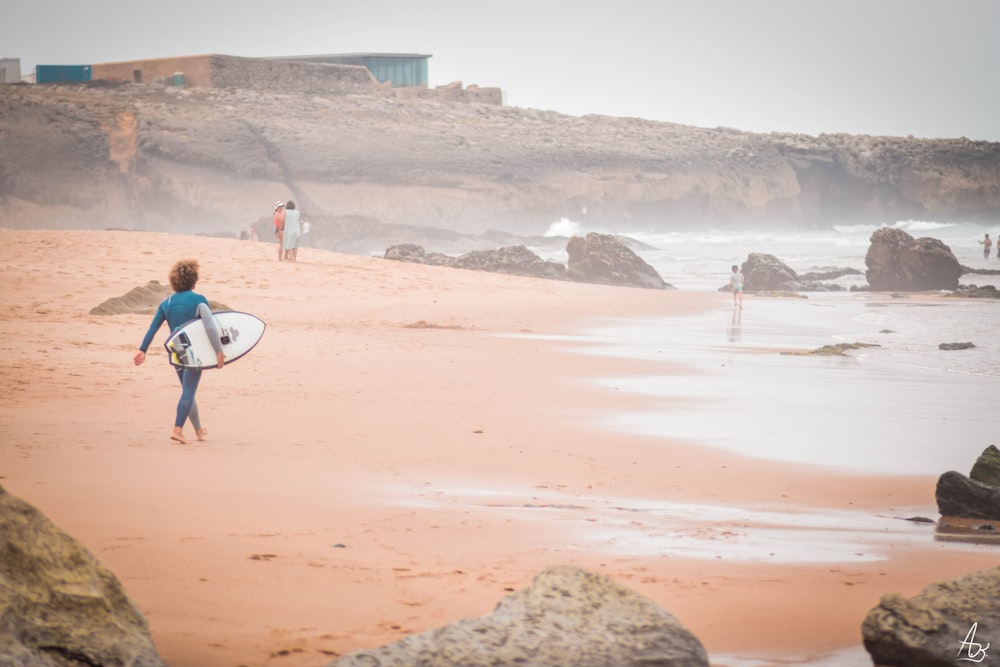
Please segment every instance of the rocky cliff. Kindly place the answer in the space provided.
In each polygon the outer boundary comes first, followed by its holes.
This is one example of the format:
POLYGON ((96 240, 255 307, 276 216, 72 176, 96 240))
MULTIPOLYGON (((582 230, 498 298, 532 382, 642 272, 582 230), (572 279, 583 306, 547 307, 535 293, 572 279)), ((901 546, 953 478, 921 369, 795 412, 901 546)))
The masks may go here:
POLYGON ((387 245, 496 230, 517 234, 537 234, 563 216, 612 232, 639 227, 663 230, 705 224, 720 226, 770 221, 807 226, 847 222, 891 222, 899 219, 996 220, 1000 215, 1000 143, 841 135, 754 134, 726 128, 707 129, 638 119, 597 116, 574 117, 529 109, 364 95, 280 95, 240 89, 170 87, 164 84, 94 84, 68 86, 0 86, 0 218, 6 227, 127 228, 234 234, 268 218, 275 199, 295 199, 306 217, 326 229, 330 247, 347 251, 384 250, 387 245))

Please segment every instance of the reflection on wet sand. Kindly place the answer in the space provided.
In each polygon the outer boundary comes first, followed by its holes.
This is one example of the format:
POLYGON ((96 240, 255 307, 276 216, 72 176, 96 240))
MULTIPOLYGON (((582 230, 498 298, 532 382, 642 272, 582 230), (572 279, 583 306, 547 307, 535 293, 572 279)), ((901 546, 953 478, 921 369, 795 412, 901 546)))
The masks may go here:
MULTIPOLYGON (((564 549, 634 556, 658 555, 700 559, 724 559, 731 561, 797 564, 873 562, 888 559, 890 550, 905 544, 928 546, 941 538, 940 528, 935 533, 933 520, 914 515, 931 513, 932 508, 911 508, 892 515, 809 507, 779 507, 656 501, 646 499, 572 495, 567 497, 555 490, 477 489, 465 487, 422 487, 418 491, 392 490, 403 506, 491 511, 507 515, 507 521, 546 522, 552 529, 548 533, 564 549)), ((954 549, 975 548, 976 540, 955 540, 954 549)))
POLYGON ((734 308, 732 318, 727 332, 729 342, 738 342, 741 340, 742 312, 742 308, 734 308))
POLYGON ((935 541, 962 542, 972 544, 1000 544, 1000 522, 977 519, 954 517, 942 517, 937 525, 935 533, 935 541))

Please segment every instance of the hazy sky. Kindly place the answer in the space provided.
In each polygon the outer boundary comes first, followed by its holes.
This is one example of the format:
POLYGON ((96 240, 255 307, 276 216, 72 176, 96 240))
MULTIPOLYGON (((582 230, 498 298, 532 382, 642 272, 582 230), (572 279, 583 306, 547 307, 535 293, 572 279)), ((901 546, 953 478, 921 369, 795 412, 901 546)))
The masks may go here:
POLYGON ((552 110, 575 115, 593 113, 639 117, 706 127, 724 126, 758 132, 845 133, 956 137, 1000 141, 1000 0, 350 0, 247 0, 224 2, 209 0, 14 0, 4 6, 0 23, 0 57, 20 57, 22 73, 32 72, 35 64, 81 64, 212 53, 252 57, 375 51, 431 54, 429 73, 431 86, 458 81, 502 88, 508 105, 552 110))

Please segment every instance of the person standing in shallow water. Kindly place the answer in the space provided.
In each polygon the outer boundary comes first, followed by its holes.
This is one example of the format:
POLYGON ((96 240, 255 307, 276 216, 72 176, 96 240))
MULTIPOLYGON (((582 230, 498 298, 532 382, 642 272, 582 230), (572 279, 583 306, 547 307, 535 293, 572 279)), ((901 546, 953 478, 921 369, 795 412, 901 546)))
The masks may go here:
MULTIPOLYGON (((983 240, 980 240, 979 243, 983 246, 984 250, 984 258, 989 258, 991 250, 992 245, 992 241, 988 233, 986 233, 983 240)), ((998 258, 1000 258, 1000 243, 998 243, 998 258)))
POLYGON ((744 280, 743 276, 739 269, 738 265, 732 265, 731 269, 732 271, 729 282, 733 294, 734 306, 742 310, 742 307, 744 280))
POLYGON ((283 245, 285 253, 283 259, 293 262, 297 261, 297 253, 301 232, 299 217, 299 213, 296 209, 294 201, 290 200, 285 204, 283 245))
MULTIPOLYGON (((147 351, 158 329, 166 321, 172 332, 197 316, 204 321, 206 332, 217 355, 217 368, 223 368, 225 359, 219 334, 206 298, 192 291, 198 280, 199 263, 195 260, 184 259, 175 263, 169 274, 169 282, 175 293, 160 303, 137 353, 133 359, 136 367, 144 363, 147 351)), ((175 422, 169 438, 182 444, 188 444, 183 432, 183 425, 189 418, 199 441, 204 441, 208 430, 202 427, 195 396, 201 376, 201 369, 175 367, 182 389, 181 396, 177 405, 175 422)))

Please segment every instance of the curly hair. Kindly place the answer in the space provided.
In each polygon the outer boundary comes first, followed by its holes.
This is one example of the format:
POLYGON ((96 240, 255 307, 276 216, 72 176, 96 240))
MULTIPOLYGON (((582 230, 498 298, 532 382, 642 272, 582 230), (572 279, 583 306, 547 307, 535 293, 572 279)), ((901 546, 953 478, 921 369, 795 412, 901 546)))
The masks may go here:
POLYGON ((197 260, 191 259, 183 259, 176 262, 169 274, 169 281, 172 288, 175 292, 181 292, 191 290, 194 288, 198 280, 199 265, 197 260))

